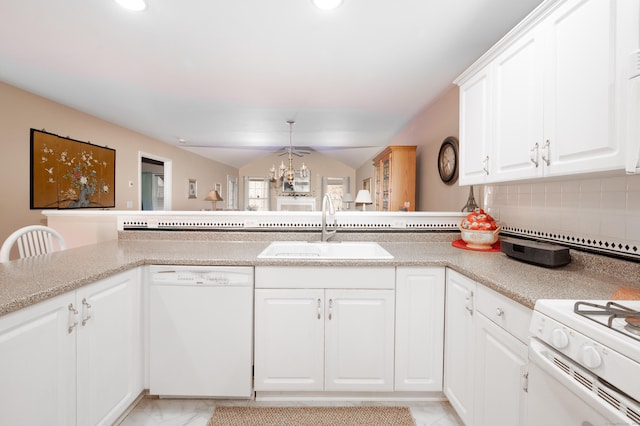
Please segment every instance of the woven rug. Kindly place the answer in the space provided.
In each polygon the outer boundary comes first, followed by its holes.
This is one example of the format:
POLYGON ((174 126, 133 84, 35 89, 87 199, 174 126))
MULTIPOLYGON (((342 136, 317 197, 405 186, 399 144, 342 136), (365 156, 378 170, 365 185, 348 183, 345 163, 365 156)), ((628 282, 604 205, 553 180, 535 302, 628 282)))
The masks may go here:
POLYGON ((395 426, 416 426, 409 408, 405 407, 289 407, 229 407, 223 406, 215 408, 213 415, 206 426, 355 426, 370 426, 374 425, 395 426))

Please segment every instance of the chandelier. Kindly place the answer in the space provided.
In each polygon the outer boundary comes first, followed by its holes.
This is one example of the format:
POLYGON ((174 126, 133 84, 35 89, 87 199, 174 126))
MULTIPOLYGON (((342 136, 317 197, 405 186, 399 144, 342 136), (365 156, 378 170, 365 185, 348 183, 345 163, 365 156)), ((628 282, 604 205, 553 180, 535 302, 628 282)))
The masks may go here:
POLYGON ((290 133, 288 153, 288 167, 286 167, 283 161, 276 171, 275 164, 270 168, 270 178, 271 182, 275 182, 277 178, 282 179, 286 178, 289 183, 293 183, 297 174, 301 178, 307 178, 309 172, 303 161, 300 171, 296 171, 293 167, 293 156, 292 133, 293 124, 296 122, 292 120, 288 120, 287 122, 290 128, 290 133))

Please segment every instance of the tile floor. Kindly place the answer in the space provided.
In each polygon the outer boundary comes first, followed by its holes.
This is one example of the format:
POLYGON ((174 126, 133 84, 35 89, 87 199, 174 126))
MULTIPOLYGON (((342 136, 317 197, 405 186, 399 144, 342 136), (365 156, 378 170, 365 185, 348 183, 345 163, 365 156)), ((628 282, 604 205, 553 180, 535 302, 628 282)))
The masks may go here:
MULTIPOLYGON (((212 413, 214 406, 219 405, 292 405, 291 403, 277 402, 261 402, 251 401, 172 399, 142 399, 120 424, 122 426, 205 426, 212 413)), ((448 402, 418 402, 402 403, 394 402, 374 403, 368 402, 365 404, 394 405, 409 406, 417 426, 462 426, 463 424, 448 402)), ((347 403, 336 403, 332 405, 350 405, 347 403)), ((304 405, 304 403, 297 403, 294 405, 304 405)))

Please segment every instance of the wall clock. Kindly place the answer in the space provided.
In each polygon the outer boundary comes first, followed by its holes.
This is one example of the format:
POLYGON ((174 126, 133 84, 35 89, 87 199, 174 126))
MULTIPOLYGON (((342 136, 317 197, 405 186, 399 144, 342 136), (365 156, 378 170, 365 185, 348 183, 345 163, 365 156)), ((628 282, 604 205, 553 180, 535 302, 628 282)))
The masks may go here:
POLYGON ((438 161, 438 171, 442 181, 447 184, 452 184, 456 181, 458 173, 458 142, 456 138, 450 136, 443 141, 440 148, 437 161, 438 161))

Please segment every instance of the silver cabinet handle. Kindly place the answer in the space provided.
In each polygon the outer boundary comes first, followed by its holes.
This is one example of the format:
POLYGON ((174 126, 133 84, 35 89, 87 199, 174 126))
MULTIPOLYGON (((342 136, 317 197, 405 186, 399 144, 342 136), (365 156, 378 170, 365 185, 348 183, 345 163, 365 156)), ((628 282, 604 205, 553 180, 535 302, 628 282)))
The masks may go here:
POLYGON ((551 140, 547 139, 544 146, 541 148, 546 152, 543 152, 542 157, 542 159, 546 164, 548 167, 550 164, 550 141, 551 140))
POLYGON ((321 319, 321 300, 319 297, 317 300, 317 319, 321 319))
POLYGON ((499 307, 497 308, 496 309, 496 314, 498 317, 502 317, 504 314, 504 310, 499 307))
POLYGON ((489 156, 485 156, 487 157, 483 160, 483 170, 487 176, 488 174, 489 176, 488 164, 489 160, 489 156))
POLYGON ((473 292, 469 292, 466 297, 465 300, 465 309, 470 313, 468 314, 473 315, 473 292))
POLYGON ((523 388, 524 392, 528 392, 528 372, 526 371, 522 374, 521 380, 522 390, 523 388))
POLYGON ((532 149, 530 151, 530 161, 534 164, 536 168, 539 166, 539 145, 537 142, 532 149))
POLYGON ((90 309, 93 307, 87 302, 86 298, 83 298, 82 302, 83 308, 83 312, 81 326, 85 326, 87 322, 91 317, 90 309))
POLYGON ((328 319, 330 320, 332 319, 333 307, 333 301, 331 298, 329 301, 329 308, 328 319))
POLYGON ((74 328, 77 326, 78 322, 78 312, 76 308, 74 307, 72 303, 68 306, 69 315, 68 318, 68 332, 69 334, 73 332, 74 328))

